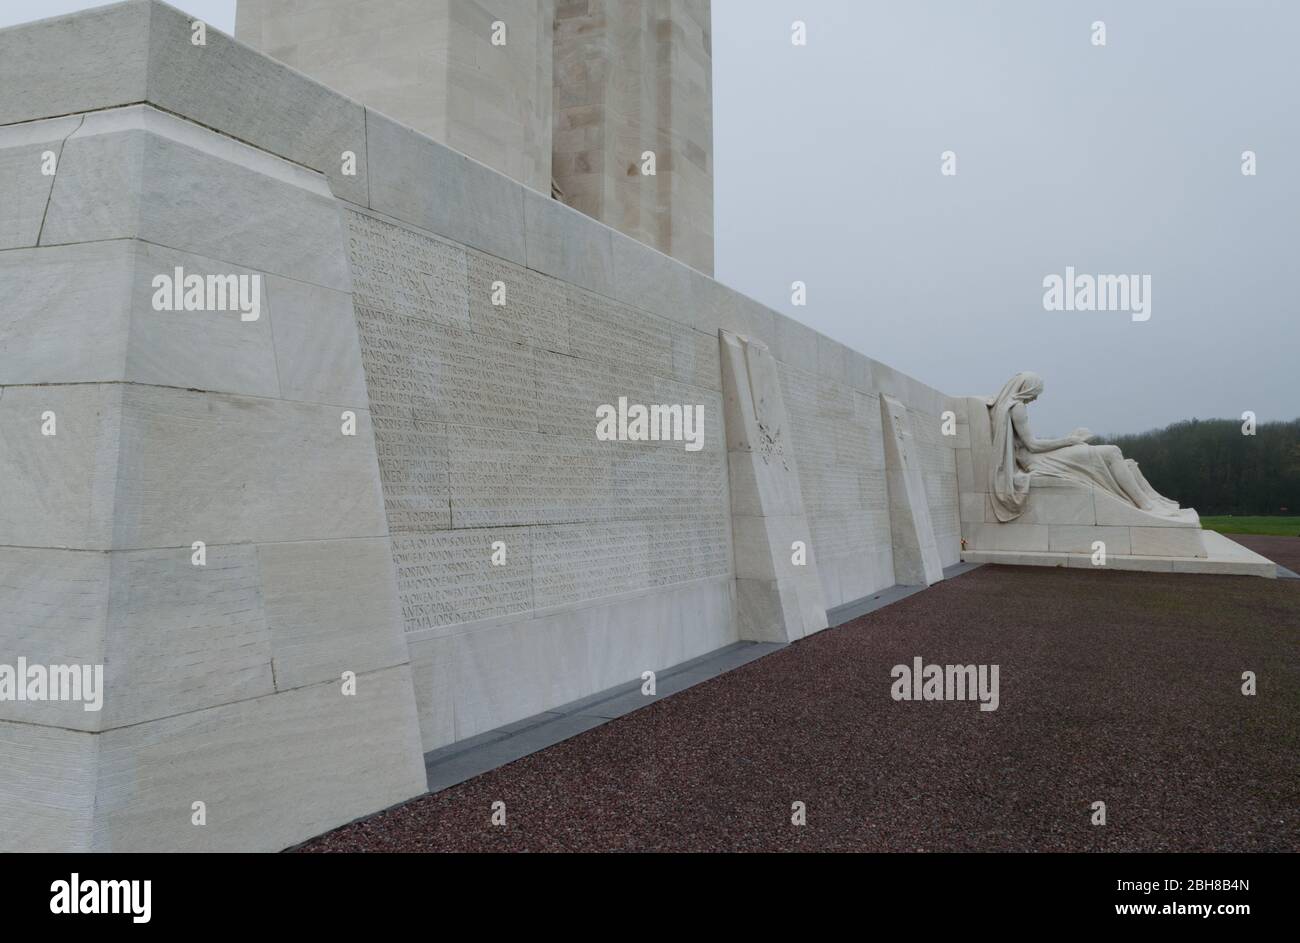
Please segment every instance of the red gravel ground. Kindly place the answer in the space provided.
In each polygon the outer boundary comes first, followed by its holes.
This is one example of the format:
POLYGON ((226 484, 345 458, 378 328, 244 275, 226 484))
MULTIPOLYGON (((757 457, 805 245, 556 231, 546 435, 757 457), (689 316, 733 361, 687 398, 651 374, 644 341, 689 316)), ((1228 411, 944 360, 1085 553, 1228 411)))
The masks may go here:
POLYGON ((1295 573, 1300 573, 1300 538, 1275 536, 1227 534, 1230 539, 1283 566, 1295 573))
POLYGON ((995 850, 1300 851, 1300 581, 1020 567, 985 566, 437 795, 426 796, 310 841, 304 851, 581 851, 614 850, 763 851, 995 850), (920 655, 929 664, 1000 664, 1000 708, 982 713, 975 703, 896 702, 890 698, 891 667, 920 655), (507 826, 490 825, 490 806, 498 799, 506 802, 507 826), (1107 825, 1090 825, 1090 803, 1106 802, 1107 825), (1243 696, 1241 676, 1248 669, 1258 677, 1258 695, 1243 696), (791 802, 806 803, 807 825, 791 825, 791 802))

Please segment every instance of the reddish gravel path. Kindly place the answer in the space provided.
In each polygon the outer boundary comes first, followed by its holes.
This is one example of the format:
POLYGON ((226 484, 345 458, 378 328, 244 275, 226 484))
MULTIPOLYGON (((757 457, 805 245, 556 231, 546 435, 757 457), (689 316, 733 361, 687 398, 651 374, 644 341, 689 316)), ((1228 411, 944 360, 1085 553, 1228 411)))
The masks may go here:
POLYGON ((1300 573, 1300 537, 1228 534, 1230 539, 1256 552, 1296 573, 1300 573))
POLYGON ((304 851, 703 850, 1300 850, 1300 581, 986 566, 473 780, 321 836, 304 851), (891 667, 919 655, 935 663, 999 663, 1001 708, 981 713, 973 703, 894 702, 889 695, 891 667), (1244 669, 1258 673, 1259 695, 1247 698, 1239 692, 1244 669), (499 799, 507 803, 507 827, 490 826, 490 804, 499 799), (1088 824, 1093 800, 1107 802, 1108 825, 1088 824), (807 826, 790 824, 792 801, 807 803, 807 826))

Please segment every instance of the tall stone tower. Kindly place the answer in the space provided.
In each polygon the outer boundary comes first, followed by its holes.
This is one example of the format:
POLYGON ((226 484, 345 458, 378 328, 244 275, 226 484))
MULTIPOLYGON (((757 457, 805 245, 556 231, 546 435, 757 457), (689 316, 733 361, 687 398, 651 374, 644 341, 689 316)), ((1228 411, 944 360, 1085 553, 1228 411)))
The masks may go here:
POLYGON ((314 0, 238 0, 236 38, 541 192, 553 193, 571 206, 710 275, 713 271, 712 111, 710 0, 314 0), (642 157, 653 152, 654 174, 642 157))
POLYGON ((566 203, 710 275, 713 271, 711 0, 559 0, 555 12, 554 69, 555 73, 553 173, 566 203), (655 176, 644 175, 642 155, 647 151, 655 153, 655 176))
POLYGON ((312 0, 237 0, 236 38, 341 92, 542 192, 551 191, 552 55, 553 0, 312 0))

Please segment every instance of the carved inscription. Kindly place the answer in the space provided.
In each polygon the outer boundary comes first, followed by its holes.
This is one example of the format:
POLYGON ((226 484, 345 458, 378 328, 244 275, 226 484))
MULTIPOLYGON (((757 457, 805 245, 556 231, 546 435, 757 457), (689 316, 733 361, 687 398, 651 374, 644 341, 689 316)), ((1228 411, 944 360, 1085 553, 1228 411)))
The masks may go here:
POLYGON ((356 303, 388 313, 438 322, 469 330, 466 251, 451 244, 380 221, 361 213, 345 211, 356 303))
POLYGON ((672 372, 672 350, 669 322, 650 314, 571 285, 569 291, 571 352, 576 356, 603 362, 630 365, 639 371, 667 377, 672 372))
POLYGON ((387 518, 391 534, 425 533, 451 527, 446 425, 397 418, 376 416, 372 419, 387 518))
POLYGON ((716 339, 499 259, 349 211, 348 221, 357 321, 399 590, 408 632, 515 614, 730 573, 730 530, 716 339), (704 449, 687 452, 679 442, 600 442, 595 437, 596 408, 625 396, 633 402, 704 405, 704 449), (491 566, 491 543, 506 541, 508 565, 491 566))
POLYGON ((468 257, 469 310, 470 330, 514 344, 525 345, 544 351, 569 353, 569 324, 566 286, 563 282, 486 254, 470 251, 468 257))
POLYGON ((393 551, 406 630, 411 631, 529 611, 533 608, 532 585, 531 540, 526 529, 503 529, 447 531, 416 537, 394 537, 393 551), (505 565, 492 565, 492 546, 497 540, 505 544, 505 565))

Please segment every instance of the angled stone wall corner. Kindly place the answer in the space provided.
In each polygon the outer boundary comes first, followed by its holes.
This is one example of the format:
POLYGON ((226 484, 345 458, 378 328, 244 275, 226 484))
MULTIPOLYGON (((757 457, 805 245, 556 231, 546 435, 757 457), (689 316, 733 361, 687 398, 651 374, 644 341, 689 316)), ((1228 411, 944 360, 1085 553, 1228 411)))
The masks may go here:
POLYGON ((739 632, 741 639, 772 642, 791 642, 827 627, 825 599, 803 502, 797 467, 790 452, 789 426, 774 358, 764 344, 724 330, 719 332, 727 445, 731 484, 731 505, 739 632))
POLYGON ((0 478, 0 559, 17 580, 0 579, 0 651, 35 664, 102 665, 102 710, 86 712, 80 702, 0 702, 0 747, 26 759, 0 765, 0 848, 7 850, 276 850, 425 791, 422 752, 352 302, 351 275, 339 204, 323 176, 150 105, 137 104, 0 129, 0 160, 48 140, 60 143, 54 179, 16 174, 4 187, 43 186, 42 222, 10 230, 17 244, 0 259, 0 291, 15 301, 0 313, 0 340, 22 354, 0 362, 0 478), (160 308, 160 276, 182 285, 239 285, 221 304, 160 308), (57 417, 56 435, 41 433, 46 412, 57 417), (194 803, 204 803, 207 825, 194 824, 194 803), (347 671, 357 679, 354 696, 342 689, 347 671))

